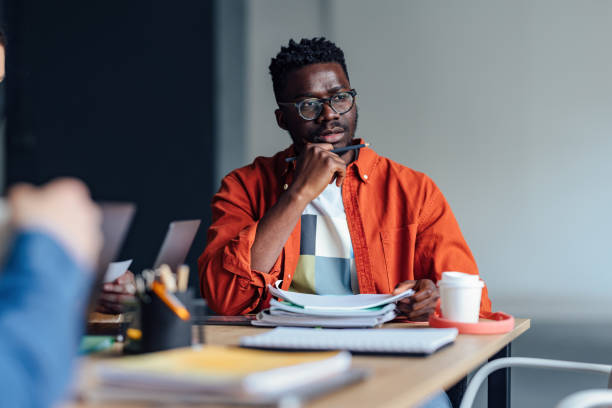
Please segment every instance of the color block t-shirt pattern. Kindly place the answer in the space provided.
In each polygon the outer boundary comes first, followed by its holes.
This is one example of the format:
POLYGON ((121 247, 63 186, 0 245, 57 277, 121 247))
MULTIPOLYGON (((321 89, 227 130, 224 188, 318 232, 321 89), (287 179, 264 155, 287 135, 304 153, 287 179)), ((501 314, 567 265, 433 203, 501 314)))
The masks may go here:
POLYGON ((341 188, 331 183, 317 198, 307 205, 301 217, 301 234, 300 255, 290 290, 303 293, 320 294, 354 294, 359 293, 359 289, 352 245, 342 199, 341 188))

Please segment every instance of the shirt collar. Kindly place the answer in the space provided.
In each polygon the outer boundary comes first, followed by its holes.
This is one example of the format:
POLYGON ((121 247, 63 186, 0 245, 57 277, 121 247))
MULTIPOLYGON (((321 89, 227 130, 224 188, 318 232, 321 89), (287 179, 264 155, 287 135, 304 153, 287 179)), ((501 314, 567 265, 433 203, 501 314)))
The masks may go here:
POLYGON ((287 158, 294 157, 297 155, 295 151, 294 145, 293 144, 284 150, 280 152, 279 157, 280 160, 277 163, 277 169, 280 174, 284 177, 290 172, 294 171, 296 166, 296 159, 288 163, 284 160, 287 158))
MULTIPOLYGON (((349 164, 348 168, 355 167, 356 172, 362 182, 367 183, 371 181, 371 176, 378 161, 378 157, 379 157, 375 151, 368 147, 364 147, 359 150, 359 154, 356 160, 349 164)), ((366 142, 362 139, 356 139, 354 144, 363 144, 366 142)))

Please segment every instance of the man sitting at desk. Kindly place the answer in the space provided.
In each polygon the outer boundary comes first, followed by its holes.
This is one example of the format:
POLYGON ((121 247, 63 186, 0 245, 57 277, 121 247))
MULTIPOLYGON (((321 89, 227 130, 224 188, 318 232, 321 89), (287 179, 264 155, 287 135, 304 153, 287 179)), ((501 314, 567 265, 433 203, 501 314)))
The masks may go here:
MULTIPOLYGON (((398 303, 398 310, 411 320, 426 320, 434 312, 439 295, 435 283, 445 270, 478 274, 477 266, 447 202, 433 181, 425 175, 378 155, 374 150, 366 147, 335 154, 330 150, 366 142, 354 138, 358 116, 356 101, 357 91, 351 87, 342 50, 322 37, 289 42, 271 62, 270 69, 275 97, 279 107, 275 112, 278 126, 289 132, 293 145, 271 157, 259 157, 250 165, 233 171, 223 179, 221 187, 212 200, 213 221, 208 233, 208 244, 199 260, 201 290, 211 308, 220 314, 233 315, 255 312, 267 306, 270 298, 266 286, 282 278, 282 289, 314 294, 397 293, 413 288, 417 294, 398 303)), ((490 312, 491 304, 485 287, 482 294, 481 312, 490 312)))

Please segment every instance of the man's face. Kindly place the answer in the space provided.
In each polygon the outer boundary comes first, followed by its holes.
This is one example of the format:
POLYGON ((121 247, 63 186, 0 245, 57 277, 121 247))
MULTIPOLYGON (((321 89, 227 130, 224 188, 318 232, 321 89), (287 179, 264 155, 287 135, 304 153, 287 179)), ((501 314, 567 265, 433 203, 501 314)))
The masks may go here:
MULTIPOLYGON (((355 134, 357 115, 357 108, 355 104, 348 112, 341 114, 336 113, 329 104, 325 102, 321 113, 315 120, 306 120, 301 117, 295 107, 285 105, 275 111, 278 125, 288 131, 298 151, 307 143, 331 143, 335 149, 349 145, 355 134)), ((336 63, 318 63, 303 67, 289 74, 287 78, 287 85, 279 97, 283 99, 278 102, 296 102, 312 98, 328 98, 340 92, 351 90, 350 84, 340 64, 336 63)))

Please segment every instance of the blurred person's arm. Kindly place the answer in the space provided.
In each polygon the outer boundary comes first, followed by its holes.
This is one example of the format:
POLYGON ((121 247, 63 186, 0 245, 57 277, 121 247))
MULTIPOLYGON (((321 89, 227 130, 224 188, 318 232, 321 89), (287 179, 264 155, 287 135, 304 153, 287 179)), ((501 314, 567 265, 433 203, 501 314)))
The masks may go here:
POLYGON ((48 407, 62 397, 69 379, 82 328, 92 274, 101 242, 99 212, 89 198, 87 190, 79 181, 61 180, 39 189, 28 186, 20 186, 12 190, 8 199, 15 236, 0 273, 0 365, 0 393, 3 406, 26 407, 48 407))
POLYGON ((73 357, 77 348, 86 306, 83 295, 89 292, 89 277, 84 271, 51 236, 40 232, 24 231, 17 235, 0 278, 0 365, 0 394, 6 406, 21 407, 49 406, 60 398, 68 381, 73 357))

